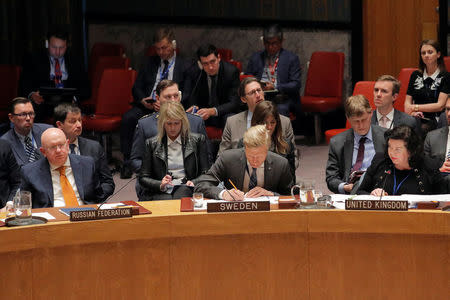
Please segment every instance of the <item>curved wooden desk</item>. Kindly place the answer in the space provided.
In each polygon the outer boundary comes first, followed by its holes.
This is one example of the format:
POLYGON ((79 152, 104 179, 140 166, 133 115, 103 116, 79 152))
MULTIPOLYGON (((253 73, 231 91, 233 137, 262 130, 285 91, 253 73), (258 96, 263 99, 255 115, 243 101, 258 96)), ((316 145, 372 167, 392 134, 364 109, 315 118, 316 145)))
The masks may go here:
POLYGON ((0 299, 282 299, 446 299, 450 293, 448 284, 450 255, 449 239, 450 225, 449 213, 434 211, 397 212, 278 210, 267 212, 223 214, 179 213, 179 200, 144 203, 154 214, 124 219, 72 223, 60 222, 31 227, 0 229, 0 250, 4 272, 0 281, 0 299))

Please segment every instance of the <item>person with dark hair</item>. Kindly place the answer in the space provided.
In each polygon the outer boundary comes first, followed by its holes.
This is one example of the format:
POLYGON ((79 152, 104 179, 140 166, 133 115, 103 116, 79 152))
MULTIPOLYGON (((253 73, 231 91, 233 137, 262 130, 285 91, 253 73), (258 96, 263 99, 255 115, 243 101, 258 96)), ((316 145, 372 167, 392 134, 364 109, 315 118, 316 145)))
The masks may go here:
MULTIPOLYGON (((265 99, 261 84, 255 77, 247 77, 242 80, 238 90, 238 94, 242 102, 246 104, 249 109, 241 112, 228 118, 223 132, 218 154, 220 154, 224 151, 229 149, 238 148, 239 141, 242 139, 246 130, 251 127, 251 121, 256 106, 264 101, 265 99)), ((283 139, 290 141, 294 146, 295 143, 293 131, 290 119, 285 116, 281 115, 279 124, 281 128, 283 139)))
POLYGON ((0 187, 1 185, 0 194, 0 208, 4 207, 8 201, 12 201, 14 195, 20 184, 20 167, 19 167, 12 151, 10 143, 6 140, 0 139, 0 187))
POLYGON ((421 42, 419 49, 419 70, 413 72, 410 78, 407 93, 404 104, 405 112, 420 119, 422 127, 422 132, 424 136, 430 131, 437 128, 437 119, 445 106, 448 95, 450 92, 450 75, 446 70, 440 45, 437 41, 431 40, 425 40, 421 42))
POLYGON ((30 99, 19 97, 13 99, 10 105, 10 111, 8 115, 10 121, 14 126, 0 138, 10 142, 12 150, 19 166, 22 166, 39 159, 42 156, 38 149, 41 145, 41 136, 44 131, 52 126, 40 123, 34 123, 35 117, 35 113, 30 99))
POLYGON ((156 101, 156 89, 159 83, 163 80, 168 79, 177 83, 180 90, 184 92, 184 88, 188 69, 193 63, 184 59, 176 53, 176 44, 175 35, 172 29, 168 28, 159 28, 155 33, 153 39, 153 45, 157 55, 149 57, 140 69, 132 90, 133 97, 132 108, 123 115, 120 130, 120 139, 121 151, 124 157, 124 163, 121 173, 121 179, 130 178, 132 174, 132 169, 130 165, 130 158, 133 135, 136 126, 139 119, 144 116, 159 111, 160 102, 156 101))
POLYGON ((209 166, 206 149, 205 136, 201 134, 193 133, 190 130, 189 122, 183 107, 179 102, 173 101, 166 101, 161 106, 160 114, 158 120, 158 135, 146 140, 142 165, 139 176, 139 183, 145 190, 147 200, 155 200, 178 199, 185 197, 191 197, 199 176, 207 171, 209 166))
POLYGON ((195 112, 202 117, 206 125, 220 128, 224 127, 227 117, 236 113, 239 109, 240 104, 237 92, 240 83, 239 76, 239 70, 234 66, 226 62, 222 61, 216 47, 210 44, 206 44, 199 47, 197 51, 197 56, 201 69, 194 65, 189 74, 189 97, 184 105, 188 108, 186 112, 195 112))
POLYGON ((91 93, 89 81, 81 58, 71 54, 68 49, 69 39, 68 33, 60 28, 55 27, 51 27, 46 40, 46 48, 25 58, 20 80, 19 95, 31 99, 36 113, 36 121, 45 121, 52 116, 55 103, 63 102, 81 101, 90 97, 91 93), (69 88, 77 88, 76 98, 60 96, 43 97, 38 90, 42 87, 69 88))
POLYGON ((282 29, 279 25, 275 24, 264 28, 263 33, 263 39, 265 50, 254 53, 249 60, 245 73, 253 76, 262 81, 264 90, 278 91, 278 93, 267 100, 272 100, 277 103, 278 111, 283 115, 288 116, 293 107, 300 102, 301 72, 299 58, 297 55, 282 48, 283 41, 284 41, 282 29))
POLYGON ((89 156, 94 159, 96 168, 95 169, 105 196, 108 197, 113 194, 115 187, 110 168, 109 168, 105 152, 102 146, 96 141, 81 137, 82 131, 82 120, 80 108, 73 104, 65 103, 57 106, 54 110, 54 119, 56 127, 62 130, 66 136, 69 142, 70 154, 89 156))
POLYGON ((428 161, 423 155, 423 149, 421 137, 417 135, 413 129, 407 126, 398 126, 391 130, 385 132, 386 146, 385 152, 376 156, 373 160, 365 175, 363 180, 358 189, 357 194, 370 194, 375 196, 388 195, 415 194, 445 194, 449 192, 449 186, 445 181, 443 176, 439 173, 437 165, 434 161, 428 161))

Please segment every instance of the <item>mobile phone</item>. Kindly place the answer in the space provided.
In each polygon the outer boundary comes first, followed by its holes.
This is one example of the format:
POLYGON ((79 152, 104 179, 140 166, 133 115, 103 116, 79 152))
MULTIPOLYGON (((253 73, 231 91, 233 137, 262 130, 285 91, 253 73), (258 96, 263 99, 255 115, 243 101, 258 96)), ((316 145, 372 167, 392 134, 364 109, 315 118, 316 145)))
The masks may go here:
POLYGON ((154 99, 146 99, 145 102, 148 103, 153 103, 157 101, 154 99))

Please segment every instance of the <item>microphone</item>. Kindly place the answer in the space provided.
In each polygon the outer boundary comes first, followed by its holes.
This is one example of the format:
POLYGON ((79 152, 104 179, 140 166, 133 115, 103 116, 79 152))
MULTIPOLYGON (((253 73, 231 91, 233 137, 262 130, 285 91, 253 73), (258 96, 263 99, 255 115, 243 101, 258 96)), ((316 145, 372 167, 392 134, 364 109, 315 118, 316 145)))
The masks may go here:
POLYGON ((137 178, 137 176, 132 177, 125 185, 124 185, 117 191, 108 197, 102 202, 100 204, 97 209, 98 211, 103 204, 104 204, 114 196, 118 194, 121 190, 123 190, 126 186, 137 178))
POLYGON ((387 180, 388 175, 392 174, 391 173, 391 170, 389 169, 387 170, 384 171, 384 172, 386 175, 384 179, 383 186, 382 185, 382 190, 379 200, 380 202, 382 199, 382 197, 384 194, 385 185, 387 180))
MULTIPOLYGON (((196 82, 193 89, 192 90, 189 96, 189 98, 191 98, 194 94, 194 93, 196 90, 198 86, 199 82, 200 79, 202 74, 203 70, 200 70, 200 72, 196 80, 196 82)), ((191 99, 188 99, 190 100, 189 103, 190 101, 191 103, 191 99)))

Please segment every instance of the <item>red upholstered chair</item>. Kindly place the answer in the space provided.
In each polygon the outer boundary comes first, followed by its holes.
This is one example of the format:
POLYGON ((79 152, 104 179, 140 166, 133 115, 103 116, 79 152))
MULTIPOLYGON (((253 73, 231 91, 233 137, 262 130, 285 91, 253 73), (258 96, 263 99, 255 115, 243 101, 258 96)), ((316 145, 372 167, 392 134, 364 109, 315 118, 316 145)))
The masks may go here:
POLYGON ((130 62, 129 58, 120 56, 102 56, 97 59, 95 67, 90 71, 92 71, 91 78, 91 98, 83 101, 81 105, 83 110, 91 112, 93 110, 98 97, 100 83, 103 73, 105 69, 119 69, 128 70, 130 66, 130 62))
POLYGON ((111 154, 108 144, 109 133, 118 130, 120 125, 123 114, 131 108, 132 97, 131 90, 137 75, 136 70, 112 69, 106 69, 103 73, 98 90, 97 99, 95 103, 95 113, 92 115, 83 115, 83 126, 84 130, 100 134, 106 153, 111 154))
POLYGON ((219 128, 211 126, 206 126, 206 131, 207 135, 210 140, 221 140, 223 131, 221 128, 219 128))
MULTIPOLYGON (((93 74, 92 73, 92 71, 95 67, 99 58, 103 56, 117 56, 126 57, 125 53, 125 49, 123 45, 122 44, 114 43, 95 43, 92 48, 89 60, 89 75, 93 74)), ((91 76, 89 77, 92 78, 91 76)))
POLYGON ((345 58, 344 53, 338 52, 314 52, 311 57, 308 70, 304 96, 301 99, 302 111, 314 114, 315 139, 318 144, 322 136, 320 114, 334 110, 342 106, 343 76, 345 58))
POLYGON ((230 49, 222 48, 218 48, 217 50, 219 55, 220 55, 222 60, 229 62, 232 60, 232 50, 230 49))
POLYGON ((0 65, 0 92, 1 90, 0 97, 0 122, 4 122, 8 120, 8 116, 9 106, 11 100, 18 96, 18 88, 20 75, 21 71, 21 67, 16 65, 0 65))
POLYGON ((408 87, 409 83, 409 81, 411 74, 418 68, 402 68, 398 76, 398 80, 401 82, 401 86, 399 94, 396 101, 394 103, 394 108, 400 111, 404 112, 404 104, 408 87))
POLYGON ((444 56, 444 63, 446 67, 446 68, 448 72, 450 69, 450 57, 448 56, 444 56))
POLYGON ((251 77, 255 77, 253 75, 245 74, 240 74, 240 81, 241 81, 245 78, 251 77))
POLYGON ((230 60, 231 61, 227 61, 231 64, 237 67, 240 73, 242 72, 242 63, 240 61, 230 60))
MULTIPOLYGON (((374 111, 376 108, 374 102, 374 97, 373 93, 375 82, 376 81, 360 81, 358 82, 357 82, 354 88, 353 95, 363 95, 368 99, 371 106, 374 111)), ((331 138, 336 135, 352 127, 351 126, 347 119, 346 124, 346 128, 332 129, 325 131, 325 136, 327 144, 329 144, 331 138)))

